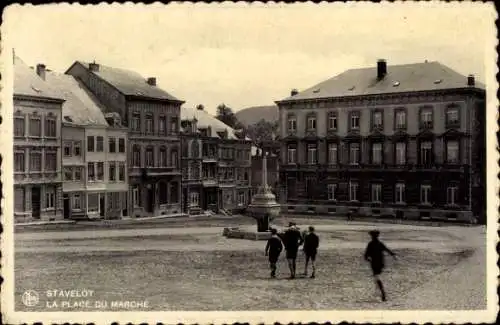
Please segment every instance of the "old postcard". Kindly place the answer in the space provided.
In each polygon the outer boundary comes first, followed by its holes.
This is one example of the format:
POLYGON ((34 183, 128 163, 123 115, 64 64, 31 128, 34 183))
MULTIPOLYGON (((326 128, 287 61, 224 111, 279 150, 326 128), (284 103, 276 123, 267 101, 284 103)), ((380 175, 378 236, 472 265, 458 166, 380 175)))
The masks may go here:
POLYGON ((274 4, 229 2, 209 4, 182 3, 146 5, 132 4, 8 6, 3 13, 1 59, 2 255, 1 313, 6 323, 140 323, 191 324, 349 322, 452 323, 493 322, 498 312, 496 251, 498 222, 497 79, 497 13, 490 3, 402 3, 274 4))

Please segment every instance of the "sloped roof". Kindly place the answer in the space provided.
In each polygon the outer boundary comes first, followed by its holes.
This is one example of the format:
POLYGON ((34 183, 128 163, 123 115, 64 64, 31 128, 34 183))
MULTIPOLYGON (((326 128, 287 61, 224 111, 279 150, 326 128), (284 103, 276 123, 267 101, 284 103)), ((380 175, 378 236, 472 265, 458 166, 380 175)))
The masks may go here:
MULTIPOLYGON (((123 94, 127 96, 135 96, 155 99, 168 100, 182 102, 182 101, 176 98, 167 92, 156 86, 149 85, 146 78, 145 78, 136 72, 124 69, 106 66, 99 63, 99 71, 91 71, 96 75, 110 84, 123 94)), ((80 64, 89 70, 89 62, 77 61, 73 64, 80 64)))
MULTIPOLYGON (((239 139, 236 135, 235 130, 215 117, 210 114, 204 110, 199 110, 195 108, 189 107, 181 107, 181 120, 191 120, 196 117, 197 122, 197 126, 199 129, 204 128, 211 127, 212 131, 211 137, 218 137, 217 132, 228 130, 228 139, 239 139)), ((248 137, 246 140, 250 140, 248 137)))
POLYGON ((14 55, 14 95, 19 95, 35 97, 42 98, 53 99, 63 101, 63 99, 60 94, 37 75, 37 73, 18 57, 14 55))
MULTIPOLYGON (((377 80, 377 67, 354 69, 348 70, 332 78, 322 82, 310 88, 300 92, 296 95, 285 98, 281 101, 290 101, 311 99, 371 95, 390 93, 396 93, 447 89, 468 88, 467 83, 467 77, 438 62, 424 62, 411 64, 387 66, 387 75, 381 80, 377 80)), ((485 89, 484 85, 476 81, 476 88, 485 89)))
POLYGON ((46 82, 52 87, 57 90, 66 101, 63 105, 63 122, 70 122, 79 125, 95 125, 108 126, 108 124, 103 113, 105 109, 95 98, 92 98, 88 90, 86 90, 84 85, 82 84, 72 76, 51 71, 46 71, 46 82), (69 121, 66 117, 70 117, 69 121))

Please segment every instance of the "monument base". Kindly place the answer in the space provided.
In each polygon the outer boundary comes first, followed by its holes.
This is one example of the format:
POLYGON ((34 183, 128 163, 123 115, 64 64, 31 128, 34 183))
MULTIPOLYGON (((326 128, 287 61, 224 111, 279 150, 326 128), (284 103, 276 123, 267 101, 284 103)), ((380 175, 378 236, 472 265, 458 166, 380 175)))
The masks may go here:
POLYGON ((258 241, 263 240, 261 241, 267 240, 271 237, 271 233, 268 231, 264 232, 260 232, 248 230, 244 230, 239 228, 224 228, 223 232, 223 236, 227 238, 238 239, 242 239, 258 241))

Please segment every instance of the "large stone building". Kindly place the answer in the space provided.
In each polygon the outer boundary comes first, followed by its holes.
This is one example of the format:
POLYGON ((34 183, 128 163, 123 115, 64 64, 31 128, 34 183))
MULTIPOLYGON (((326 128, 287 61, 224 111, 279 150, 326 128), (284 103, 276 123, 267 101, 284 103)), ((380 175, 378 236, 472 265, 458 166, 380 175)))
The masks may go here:
POLYGON ((146 79, 132 71, 105 66, 97 63, 86 63, 77 61, 65 72, 81 81, 106 108, 106 113, 117 113, 121 119, 122 124, 128 128, 128 140, 127 151, 129 155, 128 173, 129 179, 129 199, 128 214, 132 217, 171 216, 181 214, 181 183, 180 160, 180 107, 183 102, 156 86, 156 78, 152 77, 146 79))
POLYGON ((119 116, 112 113, 104 116, 106 109, 90 92, 83 84, 70 75, 53 72, 45 69, 43 65, 39 65, 37 71, 42 79, 59 92, 65 100, 62 112, 62 149, 64 217, 74 219, 101 218, 119 218, 127 215, 128 178, 127 173, 127 129, 121 125, 119 116))
POLYGON ((474 75, 464 76, 437 62, 429 62, 390 66, 381 59, 374 68, 352 69, 301 92, 293 90, 290 97, 278 101, 282 141, 280 174, 286 203, 283 209, 286 213, 319 213, 344 214, 352 209, 366 215, 389 215, 401 218, 456 218, 468 220, 475 217, 485 221, 485 154, 485 88, 475 80, 474 75))
POLYGON ((198 213, 202 210, 211 210, 215 212, 230 213, 244 210, 250 202, 251 182, 251 141, 241 133, 233 129, 202 109, 183 107, 181 111, 183 130, 182 142, 183 180, 183 190, 185 213, 198 213))
POLYGON ((13 111, 14 129, 14 219, 16 223, 38 220, 58 220, 63 218, 63 207, 61 161, 61 119, 63 99, 56 91, 48 86, 36 73, 19 58, 14 56, 14 93, 13 97, 14 105, 13 111))

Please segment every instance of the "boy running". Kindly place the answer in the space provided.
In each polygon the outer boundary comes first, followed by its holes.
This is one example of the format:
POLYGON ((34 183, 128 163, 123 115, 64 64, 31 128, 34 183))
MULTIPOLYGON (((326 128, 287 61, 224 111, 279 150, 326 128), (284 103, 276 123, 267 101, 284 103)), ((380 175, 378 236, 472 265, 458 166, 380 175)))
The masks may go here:
POLYGON ((286 256, 290 272, 290 279, 294 279, 296 272, 296 260, 298 252, 299 247, 302 245, 303 241, 302 235, 294 223, 289 223, 289 229, 285 232, 283 236, 283 240, 286 252, 286 256))
POLYGON ((267 244, 265 250, 265 255, 268 256, 271 270, 271 278, 275 278, 276 277, 276 273, 277 267, 276 265, 280 254, 283 248, 283 246, 281 240, 277 235, 277 230, 273 228, 272 230, 271 228, 271 238, 268 239, 267 244))
POLYGON ((304 276, 307 276, 308 270, 308 265, 310 259, 312 268, 312 273, 311 278, 315 278, 315 259, 317 254, 317 250, 319 246, 319 237, 315 234, 315 230, 313 226, 309 226, 309 234, 305 235, 303 248, 305 255, 305 265, 304 276))
POLYGON ((386 297, 384 288, 382 283, 379 277, 383 270, 384 266, 384 251, 388 252, 392 256, 396 259, 396 254, 390 250, 378 239, 380 232, 376 230, 370 232, 372 239, 367 246, 364 256, 365 260, 370 262, 375 282, 379 289, 381 294, 382 301, 386 301, 386 297))

